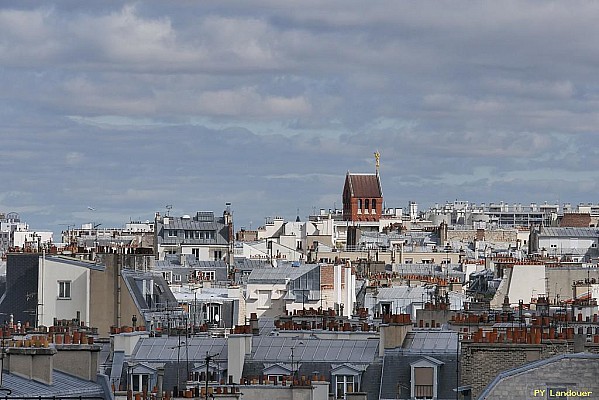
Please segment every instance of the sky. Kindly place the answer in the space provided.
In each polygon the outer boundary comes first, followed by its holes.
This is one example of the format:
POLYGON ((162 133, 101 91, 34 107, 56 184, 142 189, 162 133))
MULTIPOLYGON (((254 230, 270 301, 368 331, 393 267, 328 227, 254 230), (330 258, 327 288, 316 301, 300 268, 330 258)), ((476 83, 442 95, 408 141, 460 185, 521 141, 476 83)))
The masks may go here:
POLYGON ((586 1, 508 1, 496 2, 444 1, 229 1, 31 1, 1 1, 0 7, 0 212, 17 212, 33 229, 59 231, 91 221, 104 227, 121 227, 125 222, 152 220, 155 212, 183 215, 209 209, 220 215, 230 201, 237 229, 261 226, 268 215, 303 220, 316 209, 340 208, 345 172, 374 173, 374 151, 381 152, 380 173, 386 207, 403 207, 414 200, 423 208, 452 201, 528 203, 596 203, 599 184, 599 45, 599 3, 586 1))

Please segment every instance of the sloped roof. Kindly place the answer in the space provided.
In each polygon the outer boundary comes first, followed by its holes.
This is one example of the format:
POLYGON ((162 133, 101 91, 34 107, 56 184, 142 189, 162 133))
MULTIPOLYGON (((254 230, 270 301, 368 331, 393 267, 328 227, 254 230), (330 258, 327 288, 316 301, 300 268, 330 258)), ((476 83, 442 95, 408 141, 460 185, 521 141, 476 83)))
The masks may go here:
POLYGON ((318 264, 304 264, 297 267, 293 267, 288 265, 279 266, 278 268, 254 268, 251 272, 248 279, 248 283, 284 283, 298 278, 316 268, 320 268, 318 264))
POLYGON ((156 291, 154 293, 159 295, 157 302, 164 304, 176 304, 177 301, 164 278, 160 273, 146 272, 140 272, 123 269, 122 274, 123 279, 138 309, 139 310, 150 309, 156 306, 156 304, 148 304, 147 300, 142 293, 142 286, 145 281, 151 282, 155 289, 160 288, 156 291))
POLYGON ((408 333, 404 341, 403 347, 404 353, 408 352, 422 355, 427 354, 455 354, 458 346, 458 340, 457 333, 453 331, 421 330, 416 330, 408 333))
POLYGON ((599 235, 599 229, 595 227, 593 228, 569 227, 542 227, 539 236, 546 237, 567 237, 576 238, 574 237, 597 238, 599 235))
POLYGON ((346 185, 349 185, 349 191, 352 197, 377 198, 382 197, 382 191, 378 174, 352 174, 348 172, 346 178, 346 185))
POLYGON ((264 362, 285 362, 291 360, 291 348, 294 347, 294 357, 297 362, 324 362, 366 364, 372 363, 378 356, 379 340, 354 340, 332 339, 298 339, 289 337, 263 336, 255 337, 252 346, 252 360, 264 362))
POLYGON ((197 362, 204 361, 206 354, 219 354, 216 358, 219 362, 226 361, 227 357, 227 340, 224 338, 214 338, 207 336, 193 336, 182 340, 176 336, 164 336, 160 337, 140 338, 134 350, 132 357, 136 362, 175 362, 182 356, 192 362, 197 362), (188 346, 182 346, 180 352, 178 352, 180 343, 186 343, 188 346))
POLYGON ((12 374, 4 373, 3 378, 3 388, 11 389, 11 393, 8 398, 21 396, 21 399, 28 395, 28 398, 34 398, 39 396, 46 397, 57 396, 55 397, 74 396, 105 398, 105 394, 101 384, 89 381, 55 370, 52 373, 53 384, 49 385, 28 379, 12 374))

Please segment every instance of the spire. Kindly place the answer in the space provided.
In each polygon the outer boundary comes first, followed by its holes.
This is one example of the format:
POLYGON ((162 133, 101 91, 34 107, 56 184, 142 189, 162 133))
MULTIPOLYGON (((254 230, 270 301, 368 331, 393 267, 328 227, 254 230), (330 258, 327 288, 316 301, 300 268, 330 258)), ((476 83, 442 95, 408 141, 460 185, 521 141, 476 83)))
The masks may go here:
POLYGON ((380 154, 378 150, 374 153, 375 158, 376 172, 377 176, 379 174, 380 162, 380 154))

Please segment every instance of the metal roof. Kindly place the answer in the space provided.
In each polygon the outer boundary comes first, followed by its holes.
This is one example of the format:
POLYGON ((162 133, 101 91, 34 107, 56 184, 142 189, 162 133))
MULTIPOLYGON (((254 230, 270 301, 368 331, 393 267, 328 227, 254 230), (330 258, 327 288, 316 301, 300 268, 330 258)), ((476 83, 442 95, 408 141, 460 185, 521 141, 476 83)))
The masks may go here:
POLYGON ((309 265, 301 265, 297 267, 286 266, 281 266, 277 268, 253 268, 248 278, 248 283, 285 283, 291 280, 294 280, 314 269, 320 266, 316 264, 309 265))
POLYGON ((270 266, 270 261, 263 259, 249 259, 247 258, 235 257, 234 261, 236 268, 243 270, 258 268, 263 268, 266 266, 270 266))
POLYGON ((187 254, 185 258, 185 265, 181 264, 181 259, 179 255, 175 256, 167 255, 164 260, 156 260, 154 266, 154 270, 172 270, 176 268, 190 270, 197 269, 206 270, 204 269, 228 268, 227 263, 221 260, 197 260, 195 256, 191 254, 187 254))
POLYGON ((447 353, 454 354, 457 352, 458 342, 458 337, 457 332, 445 330, 416 330, 408 333, 404 342, 403 349, 404 352, 423 354, 427 353, 432 354, 443 354, 447 353))
POLYGON ((596 228, 589 228, 567 227, 542 227, 540 234, 540 236, 561 237, 592 237, 596 238, 599 237, 599 230, 596 228))
POLYGON ((227 340, 224 338, 219 338, 194 336, 189 338, 173 336, 165 336, 161 337, 141 338, 135 348, 131 358, 138 362, 176 362, 179 356, 180 360, 188 359, 193 362, 204 361, 207 352, 209 355, 219 354, 215 359, 223 361, 227 361, 227 340), (181 342, 181 348, 178 347, 181 342))
MULTIPOLYGON (((12 374, 4 373, 3 378, 3 388, 11 389, 12 393, 7 398, 13 397, 34 398, 38 396, 55 396, 62 397, 66 396, 99 397, 105 397, 104 391, 99 383, 86 380, 61 372, 54 370, 52 373, 53 384, 49 385, 28 379, 12 374)), ((2 397, 6 394, 2 392, 2 397)))
POLYGON ((379 343, 378 339, 356 340, 305 338, 301 339, 290 337, 264 336, 254 337, 252 348, 252 360, 264 362, 285 362, 291 360, 291 349, 294 348, 294 361, 303 362, 329 362, 342 363, 347 362, 360 364, 361 363, 371 363, 378 355, 378 347, 379 343))
POLYGON ((396 286, 394 287, 384 287, 378 288, 378 293, 377 298, 380 302, 382 300, 405 299, 418 300, 422 300, 422 296, 424 295, 424 300, 428 300, 428 294, 434 290, 431 288, 426 288, 422 286, 417 287, 401 286, 396 286))
POLYGON ((169 223, 161 225, 166 229, 171 229, 194 230, 217 230, 221 229, 225 225, 222 223, 211 221, 198 221, 191 219, 186 219, 169 217, 169 223))

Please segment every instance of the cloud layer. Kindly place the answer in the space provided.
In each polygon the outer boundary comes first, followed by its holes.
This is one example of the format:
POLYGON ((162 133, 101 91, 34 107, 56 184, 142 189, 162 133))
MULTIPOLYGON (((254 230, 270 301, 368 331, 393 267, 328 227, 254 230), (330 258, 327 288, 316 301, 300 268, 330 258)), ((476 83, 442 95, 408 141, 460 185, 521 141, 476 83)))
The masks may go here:
POLYGON ((104 226, 118 225, 130 219, 147 219, 170 203, 178 214, 203 209, 221 210, 226 202, 232 202, 239 225, 256 224, 269 214, 293 218, 299 207, 302 219, 316 208, 339 207, 345 171, 368 172, 374 170, 373 152, 378 149, 382 155, 381 172, 387 206, 404 206, 410 199, 425 205, 458 199, 476 202, 596 202, 599 162, 596 128, 599 124, 599 83, 596 78, 599 50, 591 38, 599 36, 599 5, 591 2, 424 2, 292 1, 283 3, 265 0, 248 3, 221 1, 181 2, 3 2, 0 11, 0 176, 5 184, 0 196, 0 211, 17 211, 36 228, 58 230, 57 225, 101 220, 104 226))

